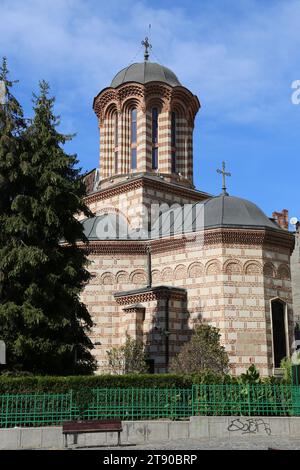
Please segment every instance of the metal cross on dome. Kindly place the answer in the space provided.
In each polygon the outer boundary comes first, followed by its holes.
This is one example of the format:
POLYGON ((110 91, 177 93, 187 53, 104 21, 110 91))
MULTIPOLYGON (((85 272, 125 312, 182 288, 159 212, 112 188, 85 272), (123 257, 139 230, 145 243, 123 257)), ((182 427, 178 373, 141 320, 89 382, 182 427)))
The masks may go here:
POLYGON ((223 183, 222 190, 222 191, 224 195, 228 195, 226 188, 226 176, 231 177, 231 173, 225 171, 225 162, 222 162, 222 170, 218 169, 217 168, 217 173, 222 174, 223 183))
POLYGON ((145 37, 145 40, 144 40, 140 43, 145 47, 144 58, 145 61, 148 61, 149 57, 149 50, 150 48, 151 50, 152 46, 149 42, 149 41, 148 37, 145 37))

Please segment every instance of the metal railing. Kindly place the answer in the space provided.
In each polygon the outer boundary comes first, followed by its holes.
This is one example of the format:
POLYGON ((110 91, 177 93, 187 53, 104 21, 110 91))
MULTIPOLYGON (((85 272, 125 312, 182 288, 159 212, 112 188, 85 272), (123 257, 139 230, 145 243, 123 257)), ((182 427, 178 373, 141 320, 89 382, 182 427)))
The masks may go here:
POLYGON ((0 427, 5 428, 25 426, 41 426, 58 425, 68 420, 79 419, 100 419, 118 417, 124 420, 159 419, 159 418, 182 419, 197 415, 216 416, 228 415, 237 416, 295 416, 300 415, 300 386, 282 385, 236 385, 195 385, 190 389, 130 388, 119 388, 89 389, 87 394, 74 391, 62 394, 39 393, 23 394, 8 394, 0 395, 0 427))

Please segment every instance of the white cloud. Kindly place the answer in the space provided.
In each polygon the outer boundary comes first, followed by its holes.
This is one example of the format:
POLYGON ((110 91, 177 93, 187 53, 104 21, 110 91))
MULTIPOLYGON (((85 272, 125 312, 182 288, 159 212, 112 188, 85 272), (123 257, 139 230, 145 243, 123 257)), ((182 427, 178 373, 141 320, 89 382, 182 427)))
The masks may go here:
MULTIPOLYGON (((114 0, 110 2, 78 0, 19 0, 1 0, 0 54, 13 59, 22 71, 22 81, 26 73, 26 80, 42 78, 56 82, 54 93, 58 95, 58 105, 61 112, 72 107, 81 100, 90 100, 103 87, 108 86, 114 74, 131 61, 140 47, 140 42, 147 29, 148 23, 152 24, 153 60, 159 60, 174 70, 181 81, 200 97, 206 118, 216 123, 222 121, 258 124, 277 121, 283 112, 289 114, 290 94, 290 83, 297 78, 300 50, 299 20, 300 14, 300 1, 270 2, 246 1, 244 9, 235 7, 236 2, 226 2, 221 6, 220 2, 197 3, 190 9, 183 6, 165 6, 150 7, 151 3, 131 1, 119 2, 114 0)), ((141 52, 137 60, 142 60, 141 52)))

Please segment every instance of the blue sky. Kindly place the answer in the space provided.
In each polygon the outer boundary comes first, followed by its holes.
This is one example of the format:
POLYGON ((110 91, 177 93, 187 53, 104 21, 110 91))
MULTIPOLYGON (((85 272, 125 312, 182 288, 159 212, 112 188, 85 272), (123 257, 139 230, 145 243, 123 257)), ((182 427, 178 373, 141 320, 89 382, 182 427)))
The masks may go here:
POLYGON ((183 84, 199 97, 202 107, 197 117, 194 134, 194 163, 195 183, 199 189, 215 194, 221 191, 221 180, 216 170, 224 159, 232 176, 228 184, 229 193, 256 202, 270 217, 273 210, 290 209, 290 216, 300 217, 299 192, 300 154, 300 105, 291 104, 292 82, 300 79, 300 0, 173 0, 149 1, 109 0, 0 0, 1 21, 0 34, 0 56, 7 56, 12 77, 20 80, 15 89, 15 94, 22 104, 27 115, 31 114, 31 93, 36 90, 40 79, 47 79, 56 98, 56 111, 61 117, 61 131, 78 134, 66 149, 77 154, 82 168, 87 170, 98 165, 98 126, 92 108, 93 98, 101 89, 109 85, 114 75, 126 65, 143 59, 141 42, 151 22, 152 61, 159 62, 172 69, 183 84))

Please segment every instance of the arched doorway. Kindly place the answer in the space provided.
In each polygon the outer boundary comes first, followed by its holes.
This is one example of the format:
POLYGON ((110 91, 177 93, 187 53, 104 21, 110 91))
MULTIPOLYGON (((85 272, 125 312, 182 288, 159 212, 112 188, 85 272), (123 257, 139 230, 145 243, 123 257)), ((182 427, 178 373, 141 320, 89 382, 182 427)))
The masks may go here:
POLYGON ((273 351, 274 365, 275 368, 280 368, 280 364, 282 359, 288 356, 288 337, 287 330, 286 307, 286 303, 279 299, 275 299, 271 301, 272 328, 273 351))

